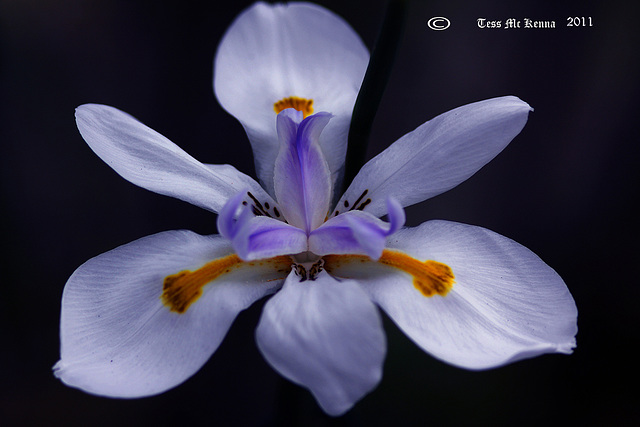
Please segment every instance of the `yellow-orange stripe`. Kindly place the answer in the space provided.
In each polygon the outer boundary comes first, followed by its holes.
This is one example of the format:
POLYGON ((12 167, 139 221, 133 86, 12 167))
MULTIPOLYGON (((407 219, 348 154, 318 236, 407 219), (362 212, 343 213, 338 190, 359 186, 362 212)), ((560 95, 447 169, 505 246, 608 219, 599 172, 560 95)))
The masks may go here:
POLYGON ((291 259, 286 256, 275 257, 270 259, 245 262, 235 254, 232 254, 227 256, 213 260, 202 267, 194 271, 187 270, 168 276, 164 279, 163 290, 161 297, 162 301, 171 311, 182 314, 186 312, 190 305, 194 303, 202 294, 203 287, 221 276, 239 268, 245 265, 251 266, 258 265, 272 264, 275 272, 273 280, 284 279, 290 269, 291 259))
POLYGON ((377 263, 398 269, 413 276, 413 284, 424 296, 429 297, 436 295, 445 296, 452 289, 455 277, 451 268, 446 264, 431 260, 422 262, 402 252, 385 249, 379 259, 375 261, 366 256, 358 255, 330 255, 323 257, 325 262, 324 267, 327 271, 339 273, 340 266, 347 263, 358 263, 362 264, 362 268, 366 268, 366 263, 377 263))

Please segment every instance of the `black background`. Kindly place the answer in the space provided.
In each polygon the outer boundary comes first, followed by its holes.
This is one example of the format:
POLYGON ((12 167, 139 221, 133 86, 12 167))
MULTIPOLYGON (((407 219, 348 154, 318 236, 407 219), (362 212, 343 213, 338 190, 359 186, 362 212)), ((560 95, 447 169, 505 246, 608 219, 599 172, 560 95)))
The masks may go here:
MULTIPOLYGON (((294 425, 546 425, 564 422, 576 425, 636 425, 640 419, 637 406, 637 361, 632 349, 638 342, 638 249, 635 223, 638 179, 637 97, 638 93, 637 18, 631 10, 613 2, 413 1, 398 59, 374 125, 370 149, 371 156, 431 117, 463 104, 502 95, 515 94, 536 108, 520 136, 488 166, 452 191, 407 210, 409 226, 435 217, 479 225, 506 235, 532 249, 563 276, 579 309, 578 345, 573 356, 547 355, 490 371, 470 372, 445 365, 424 354, 386 319, 388 351, 382 383, 343 418, 324 417, 307 392, 285 382, 263 361, 254 343, 253 333, 263 300, 239 316, 219 350, 199 373, 177 388, 159 396, 135 400, 114 400, 91 396, 63 385, 51 375, 51 367, 57 360, 60 299, 66 278, 86 259, 143 236, 170 229, 190 229, 203 234, 215 233, 215 216, 191 205, 143 190, 123 180, 90 151, 75 128, 74 107, 91 101, 116 106, 155 128, 202 162, 232 164, 244 172, 254 173, 249 144, 240 125, 217 104, 211 88, 212 60, 223 31, 249 2, 170 2, 109 0, 1 0, 0 5, 0 186, 2 252, 0 258, 0 420, 11 425, 294 425), (511 19, 556 20, 556 29, 478 29, 476 18, 511 19), (445 31, 431 31, 425 23, 432 16, 446 16, 453 24, 445 31), (570 16, 592 17, 593 27, 565 27, 570 16)), ((321 3, 345 18, 371 48, 386 4, 383 0, 359 1, 325 1, 321 3)))

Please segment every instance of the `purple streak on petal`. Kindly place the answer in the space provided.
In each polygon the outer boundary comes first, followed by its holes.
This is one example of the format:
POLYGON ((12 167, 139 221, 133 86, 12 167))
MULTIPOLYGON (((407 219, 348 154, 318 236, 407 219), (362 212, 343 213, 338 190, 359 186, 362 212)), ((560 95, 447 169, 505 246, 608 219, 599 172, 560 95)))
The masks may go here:
POLYGON ((299 112, 288 108, 279 114, 277 120, 278 136, 281 144, 274 171, 274 185, 276 197, 285 217, 289 223, 304 230, 308 233, 322 224, 328 211, 331 195, 331 181, 330 172, 323 154, 318 145, 318 137, 332 116, 328 113, 317 113, 305 119, 298 125, 299 112))

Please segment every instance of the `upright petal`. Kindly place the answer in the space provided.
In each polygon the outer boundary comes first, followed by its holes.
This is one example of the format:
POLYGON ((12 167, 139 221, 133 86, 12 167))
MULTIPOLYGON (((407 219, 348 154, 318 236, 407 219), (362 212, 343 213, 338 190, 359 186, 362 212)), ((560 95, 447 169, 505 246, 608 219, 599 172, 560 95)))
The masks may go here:
MULTIPOLYGON (((411 339, 426 351, 438 358, 454 365, 471 369, 489 368, 546 353, 571 353, 575 343, 577 309, 570 293, 559 275, 528 249, 503 236, 479 227, 443 221, 429 221, 416 228, 400 230, 390 238, 388 246, 399 262, 394 262, 398 268, 372 262, 363 264, 361 260, 337 259, 335 263, 329 260, 324 264, 331 274, 358 280, 373 299, 411 339), (449 268, 453 278, 451 290, 436 289, 438 292, 425 292, 424 284, 417 283, 416 267, 427 259, 449 268)), ((429 266, 424 269, 432 281, 439 281, 438 271, 429 266)))
POLYGON ((233 254, 229 242, 220 236, 201 236, 188 231, 170 231, 143 238, 93 258, 78 268, 66 284, 62 300, 61 327, 61 359, 54 368, 56 376, 69 385, 95 394, 116 397, 137 397, 157 394, 180 384, 196 372, 216 350, 237 314, 258 299, 275 291, 290 270, 285 259, 276 259, 260 264, 243 262, 233 254))
POLYGON ((298 125, 293 109, 287 109, 278 115, 278 133, 280 140, 280 150, 275 165, 274 183, 276 197, 285 217, 290 224, 303 230, 308 233, 324 222, 328 213, 331 197, 331 184, 329 168, 317 142, 324 128, 330 121, 331 116, 326 113, 319 113, 305 119, 298 125))
POLYGON ((273 165, 278 152, 278 143, 276 132, 274 104, 290 96, 313 101, 313 111, 327 111, 335 116, 320 139, 320 146, 327 160, 334 180, 343 166, 351 114, 369 59, 368 51, 359 37, 343 19, 324 8, 310 3, 267 4, 259 2, 242 12, 227 31, 219 45, 214 64, 214 90, 221 105, 241 122, 253 146, 257 174, 266 189, 273 195, 273 165))
POLYGON ((84 139, 95 153, 119 174, 130 182, 154 192, 174 197, 218 213, 227 200, 244 188, 248 188, 264 202, 273 202, 256 181, 229 165, 205 165, 196 160, 166 138, 120 110, 104 105, 86 104, 77 108, 76 115, 77 125, 84 139))
POLYGON ((377 385, 382 375, 382 366, 386 350, 386 341, 379 312, 356 282, 347 280, 339 282, 322 270, 315 280, 300 281, 293 271, 288 277, 282 290, 269 300, 265 306, 256 333, 258 347, 271 366, 288 379, 309 389, 325 412, 331 415, 339 415, 347 411, 360 399, 377 385))
POLYGON ((507 96, 482 101, 466 105, 447 112, 425 123, 404 136, 363 166, 339 202, 338 206, 365 204, 364 210, 378 216, 385 215, 385 201, 388 196, 393 196, 404 206, 415 204, 451 189, 471 176, 503 150, 508 144, 524 127, 531 109, 529 105, 513 96, 507 96))

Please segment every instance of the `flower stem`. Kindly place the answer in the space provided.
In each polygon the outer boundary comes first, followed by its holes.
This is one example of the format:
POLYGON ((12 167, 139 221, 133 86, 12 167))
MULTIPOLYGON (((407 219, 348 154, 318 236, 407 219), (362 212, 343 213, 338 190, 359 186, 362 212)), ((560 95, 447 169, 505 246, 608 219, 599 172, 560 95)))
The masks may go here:
POLYGON ((372 124, 381 100, 395 60, 396 54, 403 32, 408 0, 390 0, 386 10, 385 17, 372 52, 368 66, 354 108, 348 138, 348 143, 343 184, 344 193, 358 172, 365 163, 367 146, 372 124))

